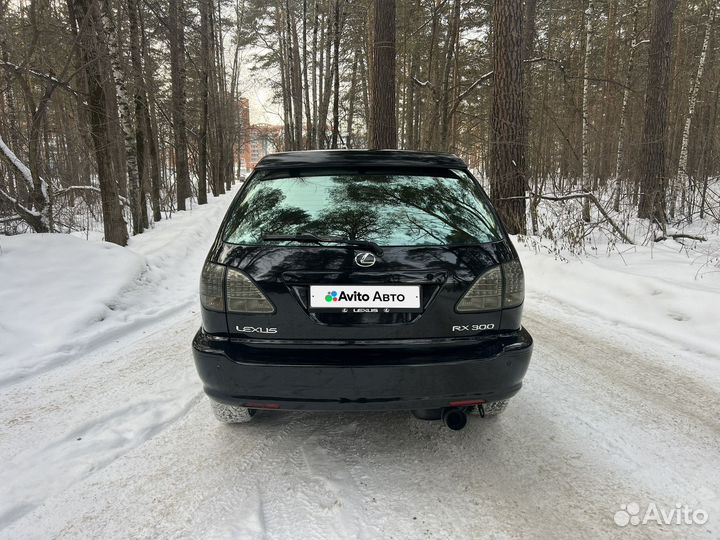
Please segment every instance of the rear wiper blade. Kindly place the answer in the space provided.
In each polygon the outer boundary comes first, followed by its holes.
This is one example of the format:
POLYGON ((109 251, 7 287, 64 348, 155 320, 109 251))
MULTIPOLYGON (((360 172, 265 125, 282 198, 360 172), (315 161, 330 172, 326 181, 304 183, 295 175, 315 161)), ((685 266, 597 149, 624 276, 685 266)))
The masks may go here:
POLYGON ((382 248, 375 242, 368 240, 356 240, 333 236, 320 236, 310 233, 302 233, 291 235, 273 234, 263 235, 261 240, 268 241, 291 241, 308 242, 320 244, 325 243, 334 243, 360 247, 368 250, 381 257, 383 252, 382 248))

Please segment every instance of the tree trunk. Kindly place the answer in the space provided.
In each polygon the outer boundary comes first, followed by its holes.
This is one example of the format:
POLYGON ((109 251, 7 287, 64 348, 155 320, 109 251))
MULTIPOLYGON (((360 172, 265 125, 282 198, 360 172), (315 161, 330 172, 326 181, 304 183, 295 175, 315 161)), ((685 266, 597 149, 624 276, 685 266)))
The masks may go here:
POLYGON ((146 129, 144 117, 147 106, 147 93, 145 80, 143 75, 142 54, 142 49, 140 33, 144 31, 139 19, 138 0, 127 0, 128 23, 130 36, 130 55, 134 86, 134 113, 136 148, 140 189, 140 201, 143 224, 144 229, 148 227, 147 204, 147 188, 148 183, 146 139, 150 137, 146 129))
MULTIPOLYGON (((369 88, 369 83, 368 79, 369 73, 364 60, 367 56, 367 51, 362 51, 359 60, 359 68, 361 81, 362 103, 363 117, 365 121, 365 125, 369 128, 372 123, 371 118, 369 88)), ((369 132, 368 130, 367 137, 365 146, 369 146, 369 132)))
POLYGON ((286 13, 284 15, 282 6, 278 3, 275 14, 276 16, 275 26, 278 33, 278 58, 282 93, 284 137, 283 136, 284 150, 288 151, 294 149, 293 139, 294 135, 291 94, 291 83, 289 61, 288 47, 286 43, 286 30, 287 26, 285 22, 286 13))
POLYGON ((340 73, 339 69, 340 57, 340 39, 341 35, 340 14, 340 0, 335 0, 334 5, 334 31, 333 54, 333 111, 332 124, 331 147, 334 149, 338 148, 339 128, 339 110, 340 88, 340 73))
MULTIPOLYGON (((439 14, 444 2, 441 0, 436 0, 432 7, 430 41, 429 39, 426 80, 429 82, 436 78, 437 68, 437 59, 440 54, 436 51, 439 47, 439 14)), ((429 149, 434 147, 434 138, 436 131, 437 125, 434 118, 437 111, 437 98, 433 86, 429 86, 429 92, 431 99, 430 106, 421 111, 419 117, 422 123, 422 141, 420 141, 422 148, 429 149)))
MULTIPOLYGON (((584 192, 592 192, 592 183, 589 159, 589 139, 590 127, 588 105, 589 75, 589 62, 591 55, 591 48, 594 29, 594 17, 595 17, 593 0, 588 0, 587 8, 585 12, 584 20, 585 34, 585 46, 582 77, 583 75, 582 100, 581 108, 582 120, 582 137, 581 141, 582 155, 582 171, 581 173, 584 192)), ((591 219, 590 212, 590 199, 586 197, 583 202, 582 213, 582 220, 589 223, 591 219)))
POLYGON ((103 52, 104 47, 101 41, 104 34, 97 4, 86 0, 70 0, 74 22, 79 33, 78 37, 81 61, 86 73, 87 89, 87 105, 90 123, 90 133, 94 149, 101 199, 105 240, 123 246, 127 244, 128 238, 127 225, 123 217, 120 204, 117 179, 112 175, 111 143, 108 130, 107 100, 103 83, 109 75, 103 52))
POLYGON ((374 20, 372 65, 370 74, 372 119, 370 126, 370 136, 369 147, 375 149, 392 149, 397 148, 397 139, 395 97, 395 0, 374 0, 374 20))
POLYGON ((353 148, 354 140, 353 133, 354 125, 353 125, 356 106, 357 92, 357 81, 358 59, 360 52, 357 48, 354 52, 351 73, 350 86, 348 96, 347 132, 346 145, 347 148, 353 148))
POLYGON ((526 226, 525 205, 525 179, 524 164, 525 158, 524 139, 525 119, 523 94, 522 29, 523 11, 522 0, 505 0, 494 4, 492 16, 493 32, 493 51, 494 87, 492 104, 490 153, 491 169, 491 194, 501 219, 511 234, 524 234, 526 226), (517 199, 507 200, 511 197, 522 197, 517 199))
MULTIPOLYGON (((130 0, 136 14, 140 32, 140 58, 141 72, 135 76, 139 78, 141 106, 136 108, 136 114, 140 113, 141 117, 136 119, 138 125, 143 125, 143 139, 147 146, 147 155, 150 166, 150 198, 154 222, 162 220, 160 201, 161 179, 161 172, 158 148, 157 134, 151 114, 149 93, 153 85, 153 78, 149 63, 143 13, 139 6, 137 0, 130 0)), ((133 25, 132 19, 129 19, 129 25, 133 25)))
POLYGON ((454 58, 459 47, 459 40, 461 5, 460 0, 455 0, 454 3, 451 17, 448 25, 447 44, 443 70, 442 89, 440 99, 440 105, 439 110, 440 114, 439 139, 437 149, 441 151, 449 151, 448 144, 450 133, 451 118, 453 114, 451 110, 450 104, 452 100, 452 91, 450 85, 452 67, 454 63, 454 58))
POLYGON ((209 42, 210 36, 209 12, 211 8, 209 4, 211 0, 199 0, 200 20, 200 37, 201 41, 200 52, 200 78, 201 118, 198 142, 199 147, 198 166, 198 204, 207 204, 207 181, 208 159, 208 128, 209 74, 211 58, 209 42))
MULTIPOLYGON (((692 121, 695 111, 698 96, 703 76, 712 29, 715 18, 715 5, 712 4, 710 16, 706 26, 701 53, 696 74, 692 82, 690 93, 688 100, 688 111, 684 125, 677 174, 677 182, 682 190, 689 189, 688 158, 688 148, 692 121)), ((671 203, 671 215, 674 215, 674 197, 671 203)))
POLYGON ((307 34, 307 19, 308 17, 307 0, 303 0, 302 43, 302 65, 303 87, 303 95, 305 115, 305 121, 306 131, 304 149, 312 149, 312 133, 313 129, 312 116, 310 102, 310 90, 308 70, 309 66, 307 44, 308 39, 307 34))
POLYGON ((628 109, 634 66, 635 52, 637 48, 637 38, 638 12, 637 5, 633 5, 633 18, 632 35, 624 88, 623 95, 620 118, 620 123, 617 136, 618 142, 614 172, 615 182, 615 197, 613 203, 613 207, 614 211, 619 211, 621 191, 621 169, 623 165, 628 109))
POLYGON ((169 0, 169 15, 168 19, 171 69, 172 111, 175 161, 175 179, 178 210, 186 210, 186 199, 191 196, 191 188, 188 164, 188 159, 185 105, 186 101, 185 86, 186 82, 184 20, 185 15, 184 0, 169 0))
POLYGON ((302 102, 303 98, 301 64, 299 50, 299 42, 295 25, 295 20, 290 2, 286 0, 284 8, 285 9, 287 60, 289 68, 288 86, 290 90, 290 99, 292 122, 292 150, 298 150, 302 149, 303 105, 302 102))
POLYGON ((670 82, 670 71, 673 16, 676 0, 656 0, 653 10, 650 32, 648 67, 648 77, 645 101, 645 113, 643 132, 641 180, 641 190, 637 217, 651 219, 664 227, 666 222, 666 186, 667 182, 666 145, 668 117, 668 98, 670 82))
MULTIPOLYGON (((320 100, 318 114, 318 125, 317 129, 318 139, 318 148, 325 148, 328 146, 327 141, 327 120, 329 111, 330 99, 332 92, 332 85, 334 72, 331 63, 332 61, 331 56, 332 46, 334 42, 334 35, 330 30, 324 31, 324 27, 321 36, 320 59, 320 73, 324 73, 324 79, 320 81, 320 100)), ((332 27, 334 30, 335 26, 333 21, 332 27)))
POLYGON ((608 18, 605 36, 605 46, 602 93, 602 101, 599 108, 601 112, 597 124, 601 126, 600 130, 596 130, 599 136, 595 146, 594 165, 593 169, 595 178, 605 184, 610 173, 612 151, 616 134, 614 128, 616 116, 614 108, 615 104, 615 86, 611 83, 615 78, 615 68, 617 61, 617 37, 618 33, 617 16, 619 0, 610 0, 608 18))
POLYGON ((101 4, 101 17, 108 45, 108 50, 117 97, 118 113, 123 134, 127 166, 133 234, 141 234, 143 229, 140 188, 140 179, 138 167, 137 144, 128 94, 125 82, 127 78, 121 62, 121 53, 113 20, 109 0, 104 0, 101 4))
MULTIPOLYGON (((527 184, 533 192, 538 192, 537 185, 537 174, 538 168, 536 163, 534 169, 530 170, 531 158, 527 157, 530 153, 530 125, 531 115, 530 108, 531 98, 534 94, 532 83, 532 64, 526 64, 527 68, 524 72, 524 100, 525 128, 523 132, 523 145, 526 150, 526 168, 525 172, 527 184)), ((535 48, 536 22, 537 0, 525 0, 523 27, 523 60, 533 59, 535 48)), ((531 200, 530 211, 532 234, 536 235, 538 231, 538 217, 537 208, 540 200, 536 198, 531 200)))
POLYGON ((317 131, 318 119, 318 105, 319 101, 318 78, 318 32, 320 23, 319 20, 319 0, 314 0, 313 17, 312 57, 312 75, 311 79, 312 91, 312 116, 311 127, 308 136, 310 149, 318 149, 318 135, 317 131))
POLYGON ((228 113, 229 105, 227 94, 227 87, 223 30, 221 4, 218 2, 210 4, 217 9, 212 12, 211 26, 213 30, 213 44, 215 69, 217 82, 219 107, 215 121, 217 125, 218 141, 217 147, 218 155, 218 182, 222 187, 222 194, 231 189, 232 176, 230 151, 231 147, 231 135, 232 123, 228 113))

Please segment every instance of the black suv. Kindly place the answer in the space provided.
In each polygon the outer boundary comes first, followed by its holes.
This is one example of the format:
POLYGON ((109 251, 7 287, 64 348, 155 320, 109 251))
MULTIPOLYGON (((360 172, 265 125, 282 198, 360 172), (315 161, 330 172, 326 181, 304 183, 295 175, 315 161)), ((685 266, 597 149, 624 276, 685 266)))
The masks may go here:
POLYGON ((468 411, 497 415, 520 388, 531 357, 533 340, 520 323, 525 290, 523 271, 516 252, 487 197, 462 160, 453 155, 417 152, 336 150, 280 153, 266 156, 258 164, 231 204, 201 272, 202 327, 193 340, 195 364, 219 421, 246 422, 259 409, 358 411, 409 410, 423 419, 444 419, 450 428, 462 429, 468 411))

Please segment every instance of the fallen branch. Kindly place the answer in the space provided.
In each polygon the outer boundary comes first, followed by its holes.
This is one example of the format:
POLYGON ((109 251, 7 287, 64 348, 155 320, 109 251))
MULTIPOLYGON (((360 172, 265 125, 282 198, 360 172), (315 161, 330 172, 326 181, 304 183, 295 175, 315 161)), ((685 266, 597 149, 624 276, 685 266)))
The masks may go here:
POLYGON ((655 243, 669 239, 689 239, 699 241, 707 241, 707 238, 702 236, 697 236, 681 233, 674 234, 669 234, 658 237, 654 239, 655 243))
POLYGON ((609 223, 617 234, 625 243, 633 245, 634 243, 622 230, 602 206, 594 194, 587 192, 573 194, 560 196, 551 196, 532 193, 526 196, 517 196, 504 198, 499 200, 528 199, 537 199, 555 201, 561 201, 577 199, 589 199, 595 206, 602 215, 609 223))

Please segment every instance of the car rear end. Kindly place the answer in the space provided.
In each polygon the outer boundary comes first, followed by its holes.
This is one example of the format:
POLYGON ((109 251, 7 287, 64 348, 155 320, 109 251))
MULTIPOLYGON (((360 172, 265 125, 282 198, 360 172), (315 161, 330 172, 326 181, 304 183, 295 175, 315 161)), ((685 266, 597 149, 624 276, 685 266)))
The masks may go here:
POLYGON ((459 158, 406 153, 360 152, 282 153, 259 164, 233 202, 204 266, 201 281, 202 326, 193 342, 196 366, 208 395, 216 402, 253 409, 330 410, 438 410, 501 401, 513 396, 520 388, 531 357, 532 339, 520 325, 524 292, 522 269, 515 251, 484 193, 459 158))

